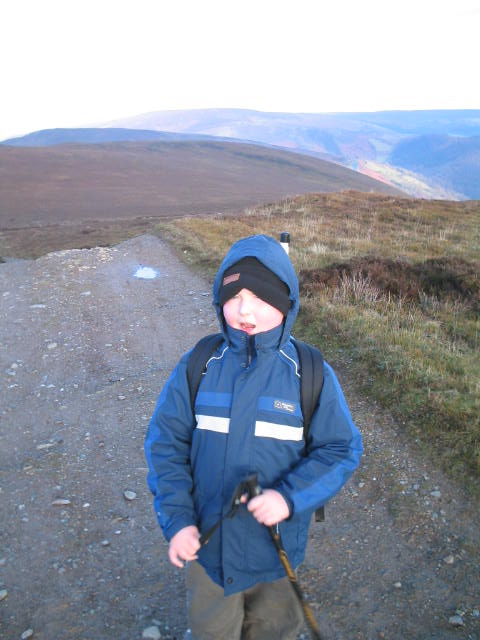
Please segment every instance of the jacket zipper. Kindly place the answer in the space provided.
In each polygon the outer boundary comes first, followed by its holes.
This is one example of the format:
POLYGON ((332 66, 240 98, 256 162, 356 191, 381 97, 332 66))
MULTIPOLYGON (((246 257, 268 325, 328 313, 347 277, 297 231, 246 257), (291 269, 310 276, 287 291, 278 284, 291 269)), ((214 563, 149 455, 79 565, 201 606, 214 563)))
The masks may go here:
POLYGON ((250 368, 251 363, 252 363, 255 346, 255 336, 247 336, 246 341, 247 363, 246 369, 250 368))

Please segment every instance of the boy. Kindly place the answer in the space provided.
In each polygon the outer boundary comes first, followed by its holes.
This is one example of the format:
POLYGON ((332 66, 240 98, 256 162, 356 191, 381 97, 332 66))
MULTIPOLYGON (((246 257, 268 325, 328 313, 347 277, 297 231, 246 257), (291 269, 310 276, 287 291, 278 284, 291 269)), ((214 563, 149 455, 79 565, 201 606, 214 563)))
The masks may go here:
POLYGON ((297 351, 289 335, 299 308, 299 285, 293 266, 279 242, 261 234, 236 241, 223 260, 214 282, 213 301, 225 340, 208 361, 195 401, 195 417, 192 413, 186 371, 189 353, 183 356, 162 391, 147 433, 145 449, 150 471, 148 477, 158 520, 169 543, 169 560, 179 568, 187 561, 187 600, 189 623, 193 640, 242 640, 295 639, 302 624, 302 614, 266 527, 278 525, 291 564, 295 567, 304 559, 311 514, 339 491, 358 465, 362 451, 361 437, 353 422, 334 371, 325 363, 323 388, 305 443, 300 405, 300 382, 297 351), (263 492, 241 507, 233 518, 226 518, 204 547, 199 537, 228 513, 235 488, 253 472, 257 473, 263 492))

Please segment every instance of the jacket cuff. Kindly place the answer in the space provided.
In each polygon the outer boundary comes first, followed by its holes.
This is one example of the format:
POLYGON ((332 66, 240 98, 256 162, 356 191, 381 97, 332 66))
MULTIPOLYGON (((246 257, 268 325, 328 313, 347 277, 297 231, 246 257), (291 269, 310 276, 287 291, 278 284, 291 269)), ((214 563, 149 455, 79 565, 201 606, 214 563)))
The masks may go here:
POLYGON ((183 517, 169 524, 169 526, 163 528, 163 532, 164 536, 168 542, 181 530, 186 527, 191 526, 197 526, 197 522, 193 519, 183 517))
POLYGON ((289 515, 287 519, 288 520, 293 516, 294 510, 294 506, 293 502, 289 496, 281 486, 275 486, 275 484, 272 488, 276 491, 281 494, 281 495, 284 499, 288 507, 289 511, 289 515))

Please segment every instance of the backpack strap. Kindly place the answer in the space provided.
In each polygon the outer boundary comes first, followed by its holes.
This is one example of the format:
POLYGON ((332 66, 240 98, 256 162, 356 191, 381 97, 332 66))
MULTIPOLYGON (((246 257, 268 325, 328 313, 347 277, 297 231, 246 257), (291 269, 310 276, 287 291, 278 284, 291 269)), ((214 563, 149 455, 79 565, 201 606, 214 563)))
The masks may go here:
POLYGON ((294 343, 297 349, 299 358, 301 381, 301 407, 304 420, 304 426, 305 440, 307 440, 309 427, 313 414, 316 410, 323 385, 324 373, 324 360, 322 354, 316 347, 301 341, 295 339, 294 343))
POLYGON ((195 415, 195 401, 202 375, 206 368, 206 364, 210 356, 217 347, 221 344, 224 336, 220 333, 210 334, 201 338, 193 348, 190 354, 187 365, 187 378, 189 387, 192 415, 195 415))
MULTIPOLYGON (((310 424, 313 414, 317 408, 320 395, 322 390, 324 377, 324 360, 322 354, 316 347, 301 341, 295 339, 294 343, 297 349, 300 365, 301 385, 301 408, 304 419, 304 438, 307 443, 310 424)), ((325 519, 325 510, 323 505, 315 511, 315 518, 316 522, 323 522, 325 519)))

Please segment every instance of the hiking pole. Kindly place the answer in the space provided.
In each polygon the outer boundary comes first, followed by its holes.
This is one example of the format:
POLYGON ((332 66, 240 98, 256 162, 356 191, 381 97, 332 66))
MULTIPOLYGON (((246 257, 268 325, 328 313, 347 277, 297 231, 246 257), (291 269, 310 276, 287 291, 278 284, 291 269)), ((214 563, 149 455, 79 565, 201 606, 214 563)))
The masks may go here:
MULTIPOLYGON (((295 574, 283 545, 280 534, 278 524, 267 527, 281 562, 296 596, 301 606, 306 621, 314 640, 323 640, 312 610, 307 602, 299 585, 295 574)), ((248 500, 262 493, 261 487, 258 483, 258 475, 254 473, 248 476, 246 480, 239 483, 233 494, 229 511, 222 517, 208 530, 201 536, 199 541, 202 546, 207 544, 214 533, 225 519, 234 517, 242 503, 242 498, 246 493, 248 500)))
POLYGON ((290 240, 290 236, 289 232, 282 232, 280 235, 280 243, 284 249, 287 254, 288 256, 289 254, 290 240))
MULTIPOLYGON (((282 542, 278 524, 277 525, 267 526, 280 560, 284 568, 291 585, 300 604, 306 621, 314 640, 322 640, 321 634, 311 608, 306 600, 297 580, 296 575, 292 567, 282 542)), ((250 474, 244 484, 248 490, 248 498, 250 499, 262 493, 262 490, 258 483, 258 479, 257 474, 250 474)))

